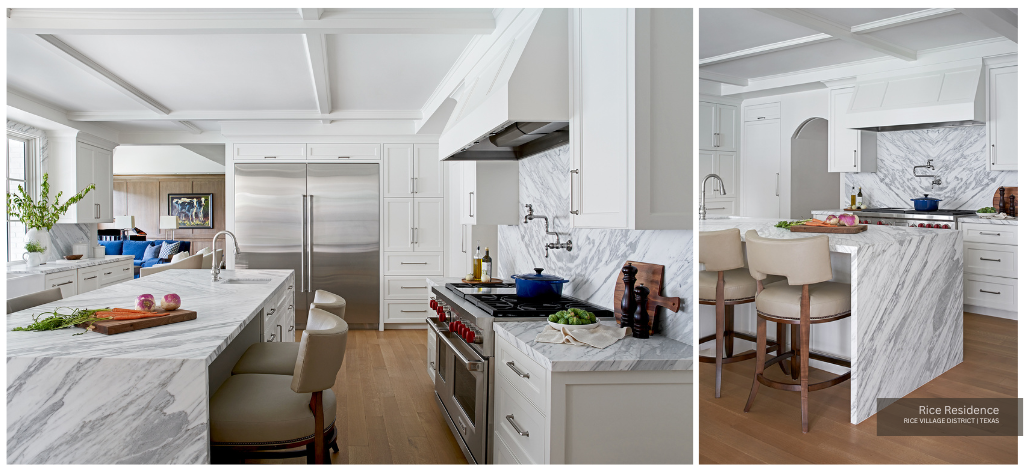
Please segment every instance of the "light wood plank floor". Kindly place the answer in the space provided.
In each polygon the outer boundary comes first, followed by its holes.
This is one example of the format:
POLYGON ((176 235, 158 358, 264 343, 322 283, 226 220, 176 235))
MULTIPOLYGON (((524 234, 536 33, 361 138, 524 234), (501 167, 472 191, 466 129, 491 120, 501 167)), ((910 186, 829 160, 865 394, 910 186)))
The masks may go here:
MULTIPOLYGON (((344 362, 333 390, 338 402, 337 419, 339 453, 332 453, 331 460, 335 464, 466 464, 465 459, 434 398, 433 385, 426 372, 426 330, 388 330, 384 331, 352 330, 349 334, 344 362)), ((305 458, 291 458, 286 460, 251 460, 250 463, 305 463, 305 458)))
MULTIPOLYGON (((761 387, 750 413, 742 413, 750 389, 755 360, 725 365, 721 398, 714 398, 714 364, 701 363, 699 369, 699 460, 700 464, 861 463, 928 463, 1017 464, 1017 437, 876 437, 876 415, 858 425, 849 423, 850 382, 831 388, 810 393, 810 433, 802 434, 800 426, 799 394, 761 387)), ((908 395, 915 398, 1000 397, 1017 398, 1017 321, 964 313, 964 362, 908 395)), ((812 368, 811 382, 824 380, 835 375, 812 368)), ((786 382, 778 367, 772 366, 767 372, 768 378, 786 382)))

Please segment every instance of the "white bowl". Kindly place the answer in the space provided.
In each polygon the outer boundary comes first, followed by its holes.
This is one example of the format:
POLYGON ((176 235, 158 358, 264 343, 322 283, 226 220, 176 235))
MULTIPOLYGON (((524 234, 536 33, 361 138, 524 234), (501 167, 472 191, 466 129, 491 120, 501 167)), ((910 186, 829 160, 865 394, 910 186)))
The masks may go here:
POLYGON ((979 217, 990 217, 995 215, 998 213, 986 213, 976 212, 976 215, 979 217))
POLYGON ((548 324, 552 327, 556 329, 561 329, 562 327, 566 327, 570 329, 581 329, 592 330, 600 326, 600 321, 593 323, 585 325, 569 325, 548 321, 548 324))

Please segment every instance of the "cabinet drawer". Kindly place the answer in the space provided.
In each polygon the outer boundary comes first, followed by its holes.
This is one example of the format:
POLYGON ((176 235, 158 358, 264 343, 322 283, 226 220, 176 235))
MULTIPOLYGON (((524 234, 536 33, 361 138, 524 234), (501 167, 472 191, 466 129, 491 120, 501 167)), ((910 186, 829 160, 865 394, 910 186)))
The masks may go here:
POLYGON ((517 465, 521 464, 516 458, 509 447, 506 443, 506 439, 503 438, 503 433, 499 433, 495 434, 494 457, 494 464, 498 465, 503 464, 508 464, 517 465))
POLYGON ((443 253, 385 253, 385 275, 442 275, 443 269, 443 253))
POLYGON ((381 156, 381 144, 322 144, 312 143, 307 145, 306 150, 308 159, 327 160, 380 160, 381 156))
POLYGON ((89 267, 87 268, 77 270, 77 281, 78 293, 85 293, 100 288, 101 267, 89 267))
POLYGON ((719 215, 723 216, 728 215, 736 215, 737 213, 735 207, 735 200, 714 200, 705 202, 707 213, 709 215, 719 215))
POLYGON ((100 265, 100 276, 99 280, 101 286, 105 286, 110 285, 124 281, 133 279, 134 275, 132 261, 123 261, 109 264, 100 265))
POLYGON ((425 300, 429 298, 428 288, 426 279, 422 277, 385 277, 385 286, 384 293, 386 299, 425 300))
POLYGON ((494 425, 495 436, 500 436, 509 448, 514 457, 521 463, 539 464, 545 462, 544 454, 546 442, 546 419, 502 376, 495 376, 496 384, 495 388, 494 425))
POLYGON ((502 376, 530 402, 541 414, 546 416, 547 412, 546 394, 547 390, 547 371, 539 364, 515 348, 502 338, 496 338, 496 364, 495 369, 496 377, 502 376))
POLYGON ((964 272, 992 276, 1017 278, 1017 246, 974 243, 964 243, 964 272))
POLYGON ((430 312, 426 297, 423 301, 417 302, 386 302, 385 322, 398 323, 425 323, 425 319, 430 312))
POLYGON ((61 287, 62 293, 62 297, 67 298, 78 294, 77 285, 78 272, 76 269, 57 273, 47 274, 44 279, 44 290, 61 287))
POLYGON ((240 160, 306 159, 306 143, 288 143, 286 144, 236 144, 234 147, 234 158, 240 160))
POLYGON ((777 119, 781 117, 781 107, 779 102, 761 104, 744 106, 744 121, 755 121, 777 119))
POLYGON ((959 226, 964 233, 964 242, 973 242, 1017 245, 1017 226, 1009 225, 996 225, 969 223, 963 223, 959 226))
POLYGON ((964 304, 974 305, 1012 311, 1017 311, 1016 296, 1016 290, 1017 280, 971 274, 964 274, 964 304))

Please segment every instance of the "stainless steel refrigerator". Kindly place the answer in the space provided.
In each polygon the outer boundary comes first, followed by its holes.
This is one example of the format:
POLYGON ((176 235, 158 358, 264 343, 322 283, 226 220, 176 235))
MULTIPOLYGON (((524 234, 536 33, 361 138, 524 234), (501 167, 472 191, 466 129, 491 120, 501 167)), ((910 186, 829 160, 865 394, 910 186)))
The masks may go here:
POLYGON ((235 164, 235 234, 244 257, 236 259, 236 267, 255 269, 293 269, 296 275, 295 308, 297 327, 304 326, 316 290, 325 290, 339 295, 347 301, 346 320, 352 328, 377 328, 379 321, 380 227, 379 164, 235 164))

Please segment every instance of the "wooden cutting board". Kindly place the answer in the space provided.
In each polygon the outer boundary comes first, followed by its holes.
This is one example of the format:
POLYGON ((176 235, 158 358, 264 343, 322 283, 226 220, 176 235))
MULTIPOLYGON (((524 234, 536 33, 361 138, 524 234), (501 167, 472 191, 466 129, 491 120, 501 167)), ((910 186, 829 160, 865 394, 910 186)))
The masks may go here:
MULTIPOLYGON (((1005 189, 1004 198, 1004 203, 1007 207, 1007 213, 1009 213, 1009 198, 1012 194, 1015 199, 1015 206, 1019 203, 1018 187, 1002 187, 1005 189)), ((999 192, 998 187, 994 193, 992 207, 997 209, 998 213, 999 192)))
POLYGON ((481 284, 485 285, 490 284, 499 284, 504 283, 502 279, 496 278, 491 278, 488 282, 484 282, 480 280, 472 280, 463 278, 461 283, 476 284, 481 284))
POLYGON ((868 225, 862 225, 850 226, 838 226, 832 227, 818 226, 796 225, 792 226, 789 228, 791 232, 812 233, 848 234, 854 234, 866 231, 868 225))
MULTIPOLYGON (((635 287, 644 284, 650 291, 648 298, 648 311, 652 328, 656 326, 655 321, 656 307, 660 306, 667 310, 675 312, 679 311, 681 301, 679 297, 665 297, 660 294, 663 288, 664 266, 660 265, 633 261, 627 261, 622 265, 631 264, 637 268, 635 287)), ((621 322, 621 301, 625 288, 620 270, 617 278, 613 302, 616 322, 621 322)))
MULTIPOLYGON (((123 320, 117 321, 111 320, 94 322, 92 331, 100 334, 111 335, 175 323, 197 319, 197 312, 188 310, 176 310, 168 312, 165 316, 132 320, 123 320)), ((86 328, 89 324, 84 323, 76 325, 77 327, 86 328)))

